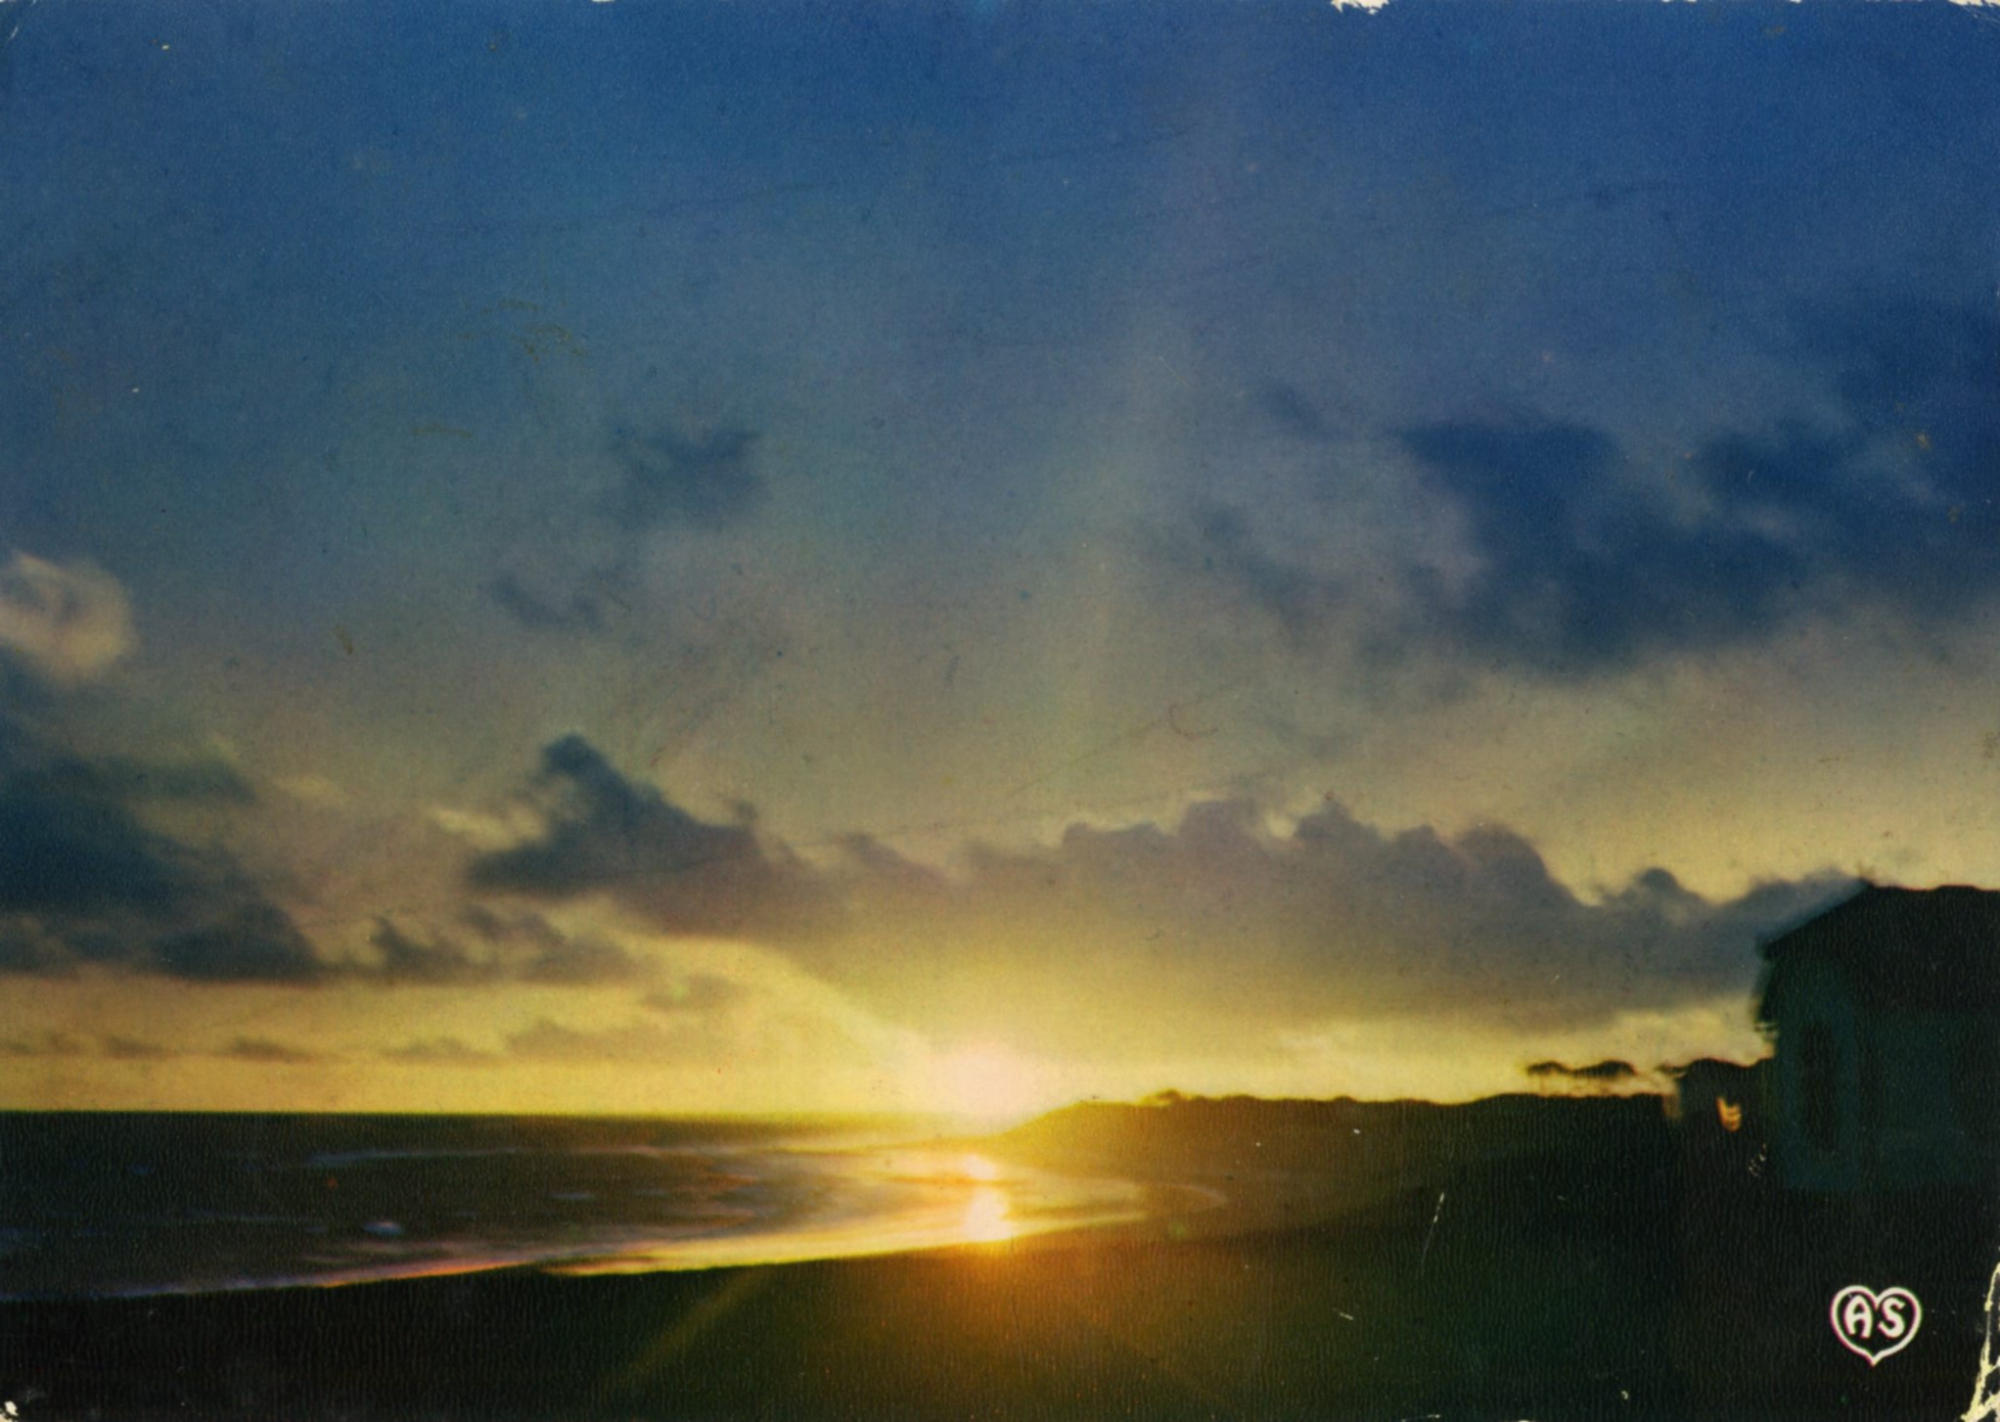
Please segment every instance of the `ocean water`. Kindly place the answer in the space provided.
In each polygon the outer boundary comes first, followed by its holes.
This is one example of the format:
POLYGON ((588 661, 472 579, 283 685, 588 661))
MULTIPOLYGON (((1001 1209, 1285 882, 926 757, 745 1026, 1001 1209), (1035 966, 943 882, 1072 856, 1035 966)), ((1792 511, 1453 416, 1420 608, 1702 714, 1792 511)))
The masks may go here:
POLYGON ((1142 1190, 1130 1181, 1061 1177, 1007 1162, 912 1122, 763 1123, 645 1120, 263 1115, 18 1114, 0 1116, 0 1299, 104 1296, 330 1284, 523 1266, 576 1273, 720 1267, 990 1242, 1054 1230, 1129 1221, 1143 1215, 1142 1190))

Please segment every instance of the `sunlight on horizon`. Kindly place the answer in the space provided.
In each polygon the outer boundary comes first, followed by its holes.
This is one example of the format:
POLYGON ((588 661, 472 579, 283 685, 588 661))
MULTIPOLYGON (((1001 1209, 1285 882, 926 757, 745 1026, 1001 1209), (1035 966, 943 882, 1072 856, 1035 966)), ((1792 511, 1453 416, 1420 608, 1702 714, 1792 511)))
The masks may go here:
POLYGON ((935 1109, 971 1124, 990 1126, 1012 1124, 1063 1104, 1060 1088, 1046 1064, 1029 1060, 1004 1045, 980 1042, 937 1055, 924 1065, 928 1081, 915 1093, 928 1099, 935 1109))

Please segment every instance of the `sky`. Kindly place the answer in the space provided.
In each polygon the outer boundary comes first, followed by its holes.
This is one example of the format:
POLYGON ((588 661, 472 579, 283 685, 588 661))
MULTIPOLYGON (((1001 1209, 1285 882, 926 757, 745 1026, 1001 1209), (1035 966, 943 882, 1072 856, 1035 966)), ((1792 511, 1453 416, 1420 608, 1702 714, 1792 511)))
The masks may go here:
POLYGON ((726 1113, 932 1109, 998 1117, 1081 1097, 1177 1091, 1460 1098, 1530 1087, 1529 1063, 1757 1056, 1757 943, 1853 885, 2000 882, 2000 21, 1945 4, 1036 4, 166 3, 0 0, 0 1107, 726 1113))

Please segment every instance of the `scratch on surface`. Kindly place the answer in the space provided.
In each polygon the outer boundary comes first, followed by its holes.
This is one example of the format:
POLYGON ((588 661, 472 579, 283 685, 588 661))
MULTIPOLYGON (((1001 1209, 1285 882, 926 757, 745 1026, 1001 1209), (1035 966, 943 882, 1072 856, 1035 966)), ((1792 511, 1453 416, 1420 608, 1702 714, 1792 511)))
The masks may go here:
MULTIPOLYGON (((10 45, 20 32, 27 13, 36 4, 38 0, 21 0, 20 15, 0 38, 0 48, 10 45)), ((0 6, 4 6, 8 0, 0 0, 0 6)))
POLYGON ((2000 1422, 2000 1264, 1996 1264, 1995 1270, 1989 1282, 1985 1303, 1985 1329, 1978 1371, 1970 1404, 1962 1417, 1962 1422, 2000 1422))
POLYGON ((1234 692, 1244 685, 1248 678, 1238 678, 1188 700, 1170 703, 1165 714, 1095 742, 1067 760, 1011 789, 1004 798, 1011 800, 1030 790, 1038 788, 1107 753, 1138 741, 1160 729, 1167 729, 1184 739, 1201 739, 1215 733, 1220 727, 1188 729, 1179 724, 1176 717, 1234 692))
POLYGON ((1437 1206, 1427 1232, 1420 1258, 1419 1272, 1421 1272, 1427 1262, 1428 1253, 1433 1241, 1447 1192, 1440 1191, 1437 1206))

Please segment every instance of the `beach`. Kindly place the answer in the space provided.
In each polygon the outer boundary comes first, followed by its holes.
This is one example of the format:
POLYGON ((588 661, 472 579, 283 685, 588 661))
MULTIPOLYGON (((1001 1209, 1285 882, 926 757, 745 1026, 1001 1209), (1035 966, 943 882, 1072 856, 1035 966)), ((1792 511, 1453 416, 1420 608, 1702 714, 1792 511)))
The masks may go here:
POLYGON ((0 1384, 23 1418, 1147 1418, 1252 1417, 1424 1418, 1949 1417, 1964 1409, 1978 1358, 1977 1290, 1919 1281, 1927 1317, 1918 1346, 1876 1368, 1838 1350, 1826 1329, 1821 1274, 1835 1278, 1829 1221, 1784 1211, 1737 1219, 1736 1233, 1692 1249, 1674 1160, 1634 1154, 1654 1139, 1638 1109, 1611 1107, 1625 1168, 1607 1173, 1597 1151, 1553 1145, 1403 1183, 1369 1203, 1333 1213, 1278 1190, 1220 1208, 1187 1193, 1142 1220, 949 1249, 750 1267, 573 1277, 520 1268, 362 1284, 0 1304, 0 1384), (1734 1272, 1737 1293, 1696 1267, 1703 1258, 1734 1272))
POLYGON ((1468 1273, 1468 1243, 1440 1228, 1427 1253, 1420 1219, 1326 1231, 1279 1231, 1228 1241, 1080 1240, 780 1266, 582 1279, 514 1271, 341 1287, 10 1306, 0 1311, 6 1374, 24 1417, 1019 1417, 1402 1416, 1542 1409, 1525 1415, 1674 1415, 1679 1396, 1665 1349, 1665 1296, 1618 1289, 1645 1273, 1645 1261, 1584 1250, 1549 1252, 1512 1290, 1480 1289, 1468 1273))

